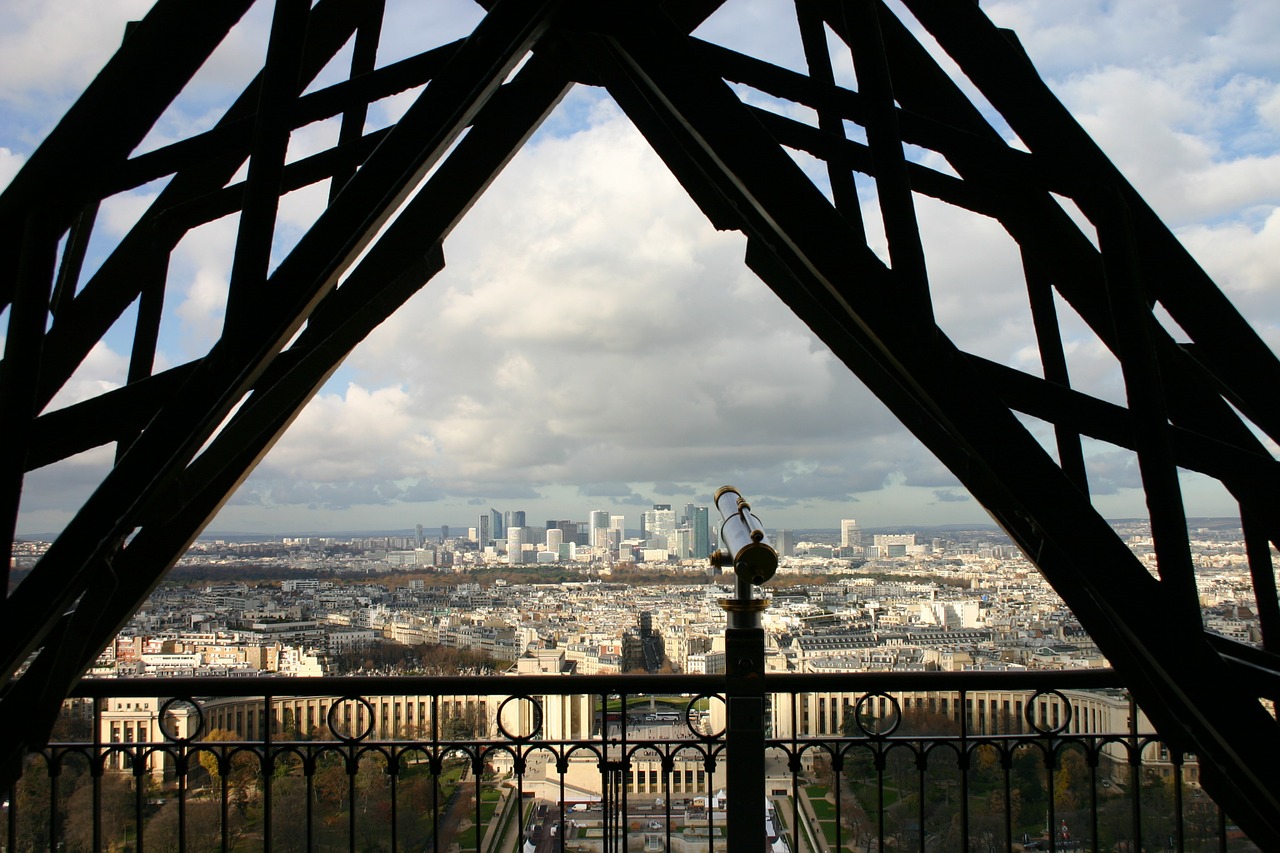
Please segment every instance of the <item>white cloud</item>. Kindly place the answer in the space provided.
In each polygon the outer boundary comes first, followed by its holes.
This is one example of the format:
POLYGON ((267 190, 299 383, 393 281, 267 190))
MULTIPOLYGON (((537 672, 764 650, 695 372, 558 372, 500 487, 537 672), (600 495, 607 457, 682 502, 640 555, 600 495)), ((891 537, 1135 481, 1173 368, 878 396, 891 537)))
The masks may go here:
MULTIPOLYGON (((889 473, 884 446, 843 448, 851 428, 875 442, 891 441, 898 464, 910 463, 920 449, 891 436, 899 430, 883 409, 744 266, 741 235, 716 233, 632 127, 614 108, 595 112, 595 125, 565 138, 541 137, 518 156, 445 244, 448 268, 356 350, 343 370, 373 387, 404 389, 405 421, 386 418, 406 430, 398 439, 382 434, 342 444, 342 460, 370 476, 386 476, 375 461, 410 436, 434 453, 428 469, 414 469, 414 455, 400 452, 402 481, 429 481, 441 494, 515 494, 549 488, 553 483, 711 481, 747 464, 768 482, 767 492, 785 502, 882 486, 889 473), (792 461, 813 459, 798 473, 792 461)), ((364 396, 323 396, 310 407, 324 412, 306 422, 348 423, 368 404, 364 396)), ((323 459, 331 440, 293 439, 291 434, 264 463, 263 477, 274 477, 274 455, 296 445, 323 459)))
POLYGON ((342 396, 326 393, 316 396, 273 450, 262 470, 268 478, 333 484, 356 480, 392 480, 425 475, 435 452, 430 441, 419 434, 413 419, 408 395, 401 388, 384 388, 373 391, 351 384, 342 396))
MULTIPOLYGON (((279 522, 292 507, 311 508, 315 518, 387 518, 388 508, 431 501, 453 524, 475 513, 466 501, 561 501, 562 516, 595 499, 628 506, 661 496, 706 500, 709 484, 735 480, 786 523, 825 523, 854 500, 869 525, 882 513, 980 514, 954 481, 744 265, 742 235, 715 232, 624 117, 598 90, 579 89, 503 173, 445 244, 448 268, 367 340, 273 450, 231 506, 279 522)), ((1268 0, 1079 0, 986 0, 982 8, 1002 25, 1013 25, 1050 85, 1273 345, 1280 339, 1280 53, 1280 6, 1268 0)), ((961 347, 1025 370, 1039 369, 1016 247, 997 224, 921 198, 917 204, 938 321, 961 347)), ((46 126, 104 61, 136 5, 118 0, 91 5, 16 0, 0 11, 0 102, 20 117, 10 136, 46 126)), ((221 331, 236 219, 226 218, 187 235, 172 262, 160 357, 171 364, 202 354, 221 331)), ((146 144, 162 144, 210 125, 255 68, 268 19, 254 11, 163 119, 146 144)), ((707 22, 699 35, 803 70, 791 0, 733 0, 707 22)), ((467 33, 481 12, 470 0, 392 5, 379 62, 386 63, 467 33)), ((1114 359, 1090 332, 1060 304, 1072 383, 1109 400, 1125 399, 1114 359)), ((1090 453, 1095 486, 1110 508, 1141 504, 1128 458, 1106 447, 1090 453)), ((291 195, 281 207, 275 260, 323 208, 325 187, 291 195)), ((75 399, 123 376, 120 358, 107 350, 91 358, 65 399, 75 399)), ((104 209, 104 236, 122 233, 142 201, 123 197, 104 209)), ((291 158, 326 146, 335 132, 330 122, 295 133, 291 158)), ((32 149, 0 135, 0 186, 32 149)), ((871 193, 864 193, 873 247, 884 256, 884 239, 871 193)), ((371 111, 371 124, 406 107, 410 94, 389 99, 371 111)))
POLYGON ((173 304, 171 313, 167 310, 162 329, 161 346, 165 352, 176 355, 172 360, 176 363, 204 354, 221 333, 238 220, 238 216, 229 216, 201 226, 187 233, 178 245, 172 257, 168 287, 173 304))
POLYGON ((1242 314, 1275 351, 1280 351, 1280 208, 1272 208, 1264 220, 1257 224, 1237 221, 1216 225, 1203 225, 1185 229, 1179 234, 1182 241, 1224 291, 1242 314))
POLYGON ((6 147, 0 147, 0 191, 8 185, 21 168, 26 159, 22 154, 12 151, 6 147))
POLYGON ((124 385, 127 377, 128 359, 123 355, 114 351, 102 341, 94 345, 77 370, 49 403, 46 410, 54 410, 88 400, 124 385))
POLYGON ((118 47, 123 38, 126 22, 143 17, 152 4, 151 0, 96 0, 90 3, 46 2, 42 0, 9 0, 0 6, 0 100, 39 109, 37 102, 42 96, 73 97, 89 83, 118 47))
MULTIPOLYGON (((355 353, 345 369, 370 384, 403 383, 421 435, 437 453, 430 496, 550 493, 555 483, 603 483, 619 503, 643 498, 644 483, 684 483, 690 493, 717 479, 750 476, 762 506, 785 508, 820 500, 892 500, 906 488, 932 489, 936 504, 956 504, 955 478, 919 447, 742 265, 741 236, 714 232, 625 119, 603 100, 583 110, 590 127, 565 135, 538 138, 521 153, 445 245, 448 268, 355 353)), ((1216 133, 1216 122, 1261 114, 1270 90, 1260 78, 1232 75, 1219 50, 1184 62, 1154 61, 1121 36, 1125 28, 1141 25, 1153 43, 1198 44, 1191 30, 1204 10, 1169 14, 1147 4, 1129 4, 1124 10, 1060 18, 1055 36, 1064 46, 1101 37, 1109 64, 1077 70, 1058 86, 1102 145, 1158 207, 1190 221, 1265 202, 1276 164, 1270 152, 1236 156, 1216 133), (1204 100, 1215 93, 1219 100, 1205 116, 1204 100)), ((999 225, 921 198, 917 204, 939 322, 961 346, 1026 370, 1038 370, 1017 249, 999 225)), ((1124 392, 1112 354, 1063 307, 1065 345, 1075 386, 1121 403, 1124 392)), ((1101 493, 1130 494, 1136 482, 1118 456, 1105 454, 1091 461, 1101 493)), ((762 49, 783 55, 776 32, 762 49)), ((1027 14, 1049 14, 1051 7, 1028 2, 1027 14)), ((1261 245, 1255 277, 1267 275, 1261 245)))

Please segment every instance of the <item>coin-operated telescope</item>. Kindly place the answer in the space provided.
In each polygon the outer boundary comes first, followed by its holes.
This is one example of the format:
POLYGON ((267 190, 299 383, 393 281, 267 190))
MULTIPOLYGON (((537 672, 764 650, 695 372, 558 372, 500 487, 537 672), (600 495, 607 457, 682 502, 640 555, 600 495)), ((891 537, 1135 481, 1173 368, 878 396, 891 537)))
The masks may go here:
POLYGON ((735 598, 720 600, 720 606, 726 611, 725 650, 725 730, 729 798, 729 849, 756 849, 764 832, 764 822, 757 804, 764 798, 766 706, 764 688, 765 648, 762 614, 769 604, 768 599, 752 597, 753 586, 765 583, 776 573, 778 562, 777 553, 769 544, 760 521, 733 486, 723 486, 715 494, 714 501, 722 517, 719 549, 710 559, 716 567, 732 565, 736 578, 735 598))
POLYGON ((714 501, 723 519, 720 534, 720 547, 710 558, 712 565, 719 567, 732 566, 736 577, 736 596, 733 601, 721 603, 731 614, 740 611, 756 614, 763 609, 764 601, 755 602, 759 606, 749 606, 745 603, 752 601, 751 586, 764 584, 776 574, 778 562, 777 553, 769 543, 759 519, 752 512, 749 504, 734 487, 725 485, 716 491, 714 501))

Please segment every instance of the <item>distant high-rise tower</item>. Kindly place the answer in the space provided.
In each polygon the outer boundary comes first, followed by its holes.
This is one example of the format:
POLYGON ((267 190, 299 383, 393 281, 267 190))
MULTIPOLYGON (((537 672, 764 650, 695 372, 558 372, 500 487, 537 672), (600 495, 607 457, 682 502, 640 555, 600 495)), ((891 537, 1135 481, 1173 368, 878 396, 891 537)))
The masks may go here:
POLYGON ((621 515, 611 515, 609 525, 610 529, 615 529, 619 531, 619 540, 626 539, 625 516, 621 515))
POLYGON ((526 512, 517 510, 515 511, 506 511, 504 514, 504 523, 506 528, 517 527, 526 527, 526 512))
POLYGON ((709 508, 705 506, 691 506, 689 521, 693 531, 692 557, 696 559, 707 559, 711 553, 711 546, 709 512, 709 508))
POLYGON ((476 530, 477 534, 476 538, 480 549, 482 550, 492 542, 491 517, 491 513, 481 513, 478 518, 478 522, 476 530))
POLYGON ((420 548, 425 544, 424 535, 424 530, 423 525, 419 524, 415 527, 416 533, 416 547, 420 548))
POLYGON ((449 525, 441 525, 440 530, 440 541, 443 542, 449 538, 449 525))
POLYGON ((525 532, 523 528, 517 527, 508 527, 506 531, 506 546, 507 560, 509 564, 516 565, 521 564, 524 559, 524 553, 523 544, 526 540, 525 532))
POLYGON ((495 509, 489 509, 490 525, 490 536, 495 540, 504 538, 505 534, 505 528, 503 515, 495 509))
POLYGON ((785 529, 779 529, 776 534, 776 549, 779 557, 789 557, 794 556, 795 541, 793 531, 785 529))
POLYGON ((563 542, 563 531, 557 527, 555 528, 548 528, 546 532, 546 551, 557 552, 560 546, 563 542))
POLYGON ((856 519, 843 519, 840 524, 841 534, 841 548, 845 549, 862 547, 862 534, 860 528, 856 519))
POLYGON ((605 533, 609 526, 609 512, 602 510, 590 511, 589 520, 589 546, 594 547, 604 547, 607 541, 607 537, 605 533))
POLYGON ((650 541, 657 541, 660 547, 669 548, 670 544, 663 544, 674 535, 676 527, 675 520, 675 514, 670 508, 670 504, 654 504, 652 510, 642 513, 641 533, 643 538, 650 541))

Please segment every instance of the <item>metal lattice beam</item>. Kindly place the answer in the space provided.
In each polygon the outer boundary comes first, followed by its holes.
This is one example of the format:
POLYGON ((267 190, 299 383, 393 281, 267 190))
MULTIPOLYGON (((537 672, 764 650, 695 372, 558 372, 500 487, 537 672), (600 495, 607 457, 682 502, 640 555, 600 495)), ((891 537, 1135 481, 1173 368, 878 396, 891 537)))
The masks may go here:
POLYGON ((16 448, 0 469, 0 505, 10 550, 24 473, 108 442, 117 444, 116 465, 5 605, 0 625, 0 725, 11 732, 8 759, 46 734, 60 699, 352 348, 441 268, 447 234, 575 82, 601 86, 614 98, 715 226, 748 236, 747 264, 958 478, 1027 553, 1087 628, 1169 742, 1200 757, 1208 789, 1259 844, 1280 845, 1280 732, 1261 699, 1280 697, 1280 614, 1270 550, 1280 539, 1277 463, 1256 434, 1280 441, 1280 363, 1044 85, 1012 34, 995 28, 975 3, 911 0, 904 3, 1029 149, 1011 147, 896 15, 879 0, 796 2, 807 75, 701 41, 689 35, 720 3, 495 2, 471 37, 380 68, 375 61, 384 3, 279 0, 262 71, 213 129, 136 157, 132 151, 249 4, 163 2, 153 11, 0 198, 0 225, 11 238, 0 251, 0 303, 10 311, 0 386, 5 446, 16 448), (960 350, 933 318, 928 259, 914 211, 921 195, 999 222, 1018 244, 1044 375, 1035 376, 960 350), (1239 503, 1266 645, 1258 650, 1207 634, 1201 622, 1177 471, 1182 467, 1218 479, 1239 503), (153 365, 171 252, 191 229, 232 212, 241 213, 223 337, 200 359, 157 373, 153 365), (1158 577, 1136 559, 1091 503, 1081 441, 1086 436, 1136 452, 1157 548, 1158 577), (127 386, 61 411, 43 411, 97 342, 136 300, 138 310, 127 386), (1071 386, 1054 294, 1086 322, 1122 367, 1126 404, 1103 401, 1071 386), (92 276, 77 287, 99 203, 111 195, 167 178, 155 203, 92 276), (329 206, 273 273, 266 266, 281 195, 330 180, 329 206), (343 126, 332 149, 286 163, 289 134, 310 122, 340 115, 343 126), (854 176, 873 179, 888 241, 887 262, 869 248, 854 176), (427 84, 394 127, 364 133, 364 113, 374 100, 427 84), (742 102, 735 82, 814 110, 812 124, 742 102), (303 94, 344 43, 355 38, 348 80, 303 94), (838 86, 827 31, 850 52, 860 88, 838 86), (1048 453, 1017 418, 1027 414, 1054 426, 1057 456, 1048 453), (791 149, 823 160, 827 185, 821 189, 793 161, 791 149), (1098 232, 1096 247, 1056 199, 1071 199, 1098 232), (907 146, 926 148, 950 164, 947 174, 908 156, 907 146), (1163 308, 1192 339, 1177 343, 1155 316, 1163 308), (865 144, 848 137, 848 122, 865 129, 865 144))

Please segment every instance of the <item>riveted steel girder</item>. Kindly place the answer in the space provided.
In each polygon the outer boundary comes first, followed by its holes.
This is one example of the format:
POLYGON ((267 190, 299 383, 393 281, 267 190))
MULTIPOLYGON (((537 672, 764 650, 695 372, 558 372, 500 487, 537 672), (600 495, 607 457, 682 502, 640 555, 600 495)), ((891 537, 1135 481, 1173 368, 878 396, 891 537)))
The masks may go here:
POLYGON ((715 226, 748 236, 746 263, 958 478, 1023 549, 1076 614, 1171 745, 1199 756, 1206 787, 1258 844, 1280 847, 1280 730, 1262 700, 1280 698, 1280 617, 1270 548, 1280 541, 1277 462, 1258 435, 1280 441, 1280 362, 1040 80, 1013 34, 994 27, 975 2, 904 0, 911 26, 879 0, 816 0, 795 4, 807 74, 692 37, 711 13, 734 14, 734 2, 499 0, 469 37, 381 67, 375 60, 384 2, 278 0, 262 71, 213 128, 140 155, 132 152, 251 3, 161 1, 0 198, 0 304, 9 309, 0 391, 7 454, 0 475, 7 557, 26 471, 114 442, 116 463, 28 577, 6 598, 0 625, 0 713, 10 758, 45 736, 61 698, 352 348, 442 268, 447 234, 574 83, 601 86, 614 98, 715 226), (1042 372, 1040 376, 963 351, 934 319, 929 260, 915 208, 923 196, 999 223, 1019 246, 1042 372), (1238 500, 1264 639, 1256 649, 1206 633, 1200 612, 1177 470, 1214 477, 1238 500), (160 372, 153 370, 171 252, 194 227, 239 212, 224 334, 201 358, 160 372), (1082 438, 1133 450, 1146 492, 1157 561, 1155 575, 1120 540, 1090 500, 1082 438), (127 385, 58 411, 45 410, 87 355, 132 304, 138 304, 127 385), (1072 387, 1060 328, 1059 303, 1071 308, 1118 361, 1128 397, 1120 404, 1072 387), (154 203, 90 276, 81 270, 100 202, 154 180, 166 181, 154 203), (267 265, 279 200, 286 192, 328 180, 329 205, 273 272, 267 265), (911 29, 921 25, 1020 138, 1011 146, 911 29), (337 116, 343 125, 332 148, 289 162, 286 142, 299 126, 337 116), (370 102, 423 86, 405 115, 387 129, 363 129, 370 102), (309 89, 343 44, 355 39, 348 80, 309 89), (876 205, 888 243, 885 260, 870 248, 862 219, 867 205, 876 205), (747 102, 740 88, 811 109, 813 120, 747 102), (849 51, 858 88, 838 84, 832 50, 849 51), (1030 434, 1020 415, 1052 425, 1054 453, 1030 434), (795 163, 795 150, 822 161, 817 181, 795 163), (1175 340, 1156 316, 1166 311, 1190 340, 1175 340), (1072 202, 1097 235, 1092 241, 1060 200, 1072 202), (947 162, 946 172, 911 154, 918 147, 947 162))

